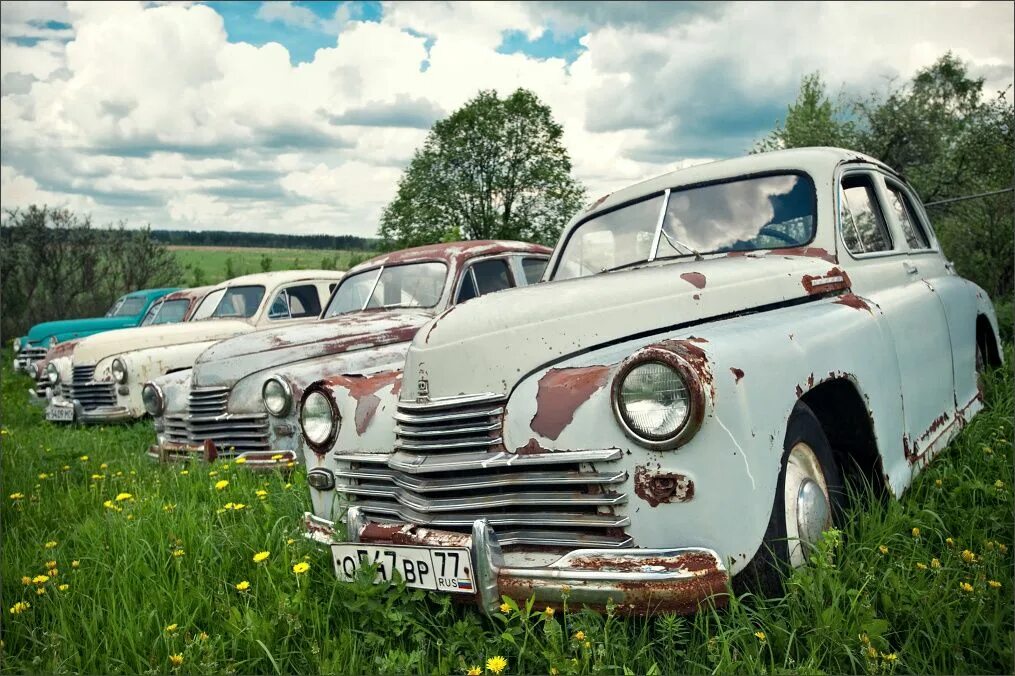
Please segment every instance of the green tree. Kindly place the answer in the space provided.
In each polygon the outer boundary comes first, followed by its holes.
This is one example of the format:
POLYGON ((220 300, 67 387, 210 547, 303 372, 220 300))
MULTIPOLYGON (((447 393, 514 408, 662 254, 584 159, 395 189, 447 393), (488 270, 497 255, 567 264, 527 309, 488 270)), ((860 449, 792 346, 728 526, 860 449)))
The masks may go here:
POLYGON ((584 204, 585 189, 571 174, 572 164, 562 141, 563 128, 554 120, 550 109, 528 90, 519 89, 506 98, 499 98, 495 91, 483 91, 450 116, 437 122, 401 177, 395 199, 383 211, 379 232, 387 249, 462 239, 504 238, 553 243, 569 218, 584 204))
POLYGON ((754 152, 760 152, 788 148, 818 146, 851 147, 855 144, 856 129, 853 121, 849 119, 843 105, 833 103, 826 93, 826 85, 818 72, 803 76, 797 100, 788 107, 785 121, 776 124, 775 129, 755 145, 754 152))
POLYGON ((272 269, 272 258, 266 254, 262 254, 260 261, 260 268, 262 272, 270 272, 272 269))

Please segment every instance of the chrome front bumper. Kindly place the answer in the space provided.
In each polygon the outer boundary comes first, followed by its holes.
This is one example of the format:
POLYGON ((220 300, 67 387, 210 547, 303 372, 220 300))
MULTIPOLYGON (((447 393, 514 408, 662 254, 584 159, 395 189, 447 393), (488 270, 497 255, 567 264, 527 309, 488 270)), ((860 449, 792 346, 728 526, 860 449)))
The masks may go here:
POLYGON ((224 451, 209 441, 200 446, 170 443, 166 442, 153 444, 146 449, 148 457, 161 463, 182 462, 197 460, 212 462, 218 459, 236 462, 254 471, 265 471, 288 467, 289 463, 294 463, 297 459, 296 453, 291 450, 263 451, 250 451, 239 453, 224 451))
MULTIPOLYGON (((470 548, 477 589, 473 600, 488 613, 496 612, 505 596, 522 604, 533 596, 538 604, 560 607, 566 602, 575 607, 585 606, 602 612, 612 605, 618 613, 638 615, 663 612, 692 613, 710 601, 721 607, 726 604, 729 579, 727 569, 716 552, 705 548, 646 549, 578 549, 566 553, 550 565, 534 567, 507 566, 495 533, 484 518, 474 522, 471 535, 430 529, 409 524, 369 524, 358 508, 352 507, 347 514, 345 542, 432 547, 453 546, 470 548)), ((304 513, 305 536, 325 546, 337 542, 335 524, 309 513, 304 513)))
POLYGON ((104 407, 92 409, 86 411, 78 400, 70 400, 58 395, 47 397, 46 403, 56 406, 73 406, 75 413, 73 422, 86 423, 113 423, 130 421, 134 417, 126 407, 104 407))

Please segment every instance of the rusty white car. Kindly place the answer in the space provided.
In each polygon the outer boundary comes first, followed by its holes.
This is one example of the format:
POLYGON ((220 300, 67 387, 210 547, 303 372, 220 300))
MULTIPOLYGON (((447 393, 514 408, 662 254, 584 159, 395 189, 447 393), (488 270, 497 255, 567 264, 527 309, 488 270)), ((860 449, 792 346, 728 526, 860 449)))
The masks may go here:
POLYGON ((86 338, 77 344, 70 356, 52 360, 46 370, 51 382, 60 384, 60 389, 50 398, 45 415, 48 420, 59 422, 107 423, 134 420, 146 414, 141 390, 145 382, 161 375, 191 368, 198 355, 217 341, 270 326, 283 326, 316 320, 334 287, 345 273, 340 271, 301 270, 263 273, 238 277, 223 284, 206 296, 189 322, 111 331, 86 338))
POLYGON ((305 445, 318 452, 339 434, 338 426, 312 431, 306 440, 299 432, 296 406, 305 388, 319 381, 349 413, 342 435, 369 439, 380 390, 397 391, 406 350, 417 330, 435 316, 466 300, 538 281, 552 251, 545 246, 509 241, 472 241, 423 246, 375 257, 350 270, 334 293, 319 322, 296 327, 262 330, 217 343, 199 356, 191 372, 160 378, 145 386, 145 400, 153 417, 158 442, 147 450, 150 456, 161 460, 235 458, 255 469, 301 460, 305 445))
MULTIPOLYGON (((994 309, 985 291, 958 275, 942 252, 918 197, 901 176, 875 159, 848 150, 814 148, 773 152, 683 169, 625 188, 598 201, 566 226, 540 285, 457 306, 419 331, 408 351, 400 389, 376 388, 375 438, 344 437, 321 453, 307 456, 314 513, 304 516, 309 535, 330 547, 338 577, 349 580, 365 563, 376 565, 377 580, 400 576, 407 585, 460 596, 492 611, 506 597, 603 608, 612 600, 621 612, 692 611, 709 598, 723 604, 732 576, 766 586, 783 566, 800 566, 844 503, 843 482, 855 472, 897 496, 982 406, 977 365, 1001 360, 994 309)), ((304 436, 350 421, 329 389, 317 385, 303 392, 301 413, 304 436)))
MULTIPOLYGON (((194 317, 199 305, 217 287, 211 286, 204 286, 176 291, 160 298, 153 303, 140 323, 141 327, 174 323, 188 321, 194 317)), ((57 371, 49 372, 49 362, 62 357, 70 357, 77 345, 84 338, 79 338, 59 343, 48 350, 43 357, 28 369, 37 381, 35 387, 29 390, 30 404, 46 405, 52 396, 54 388, 59 387, 53 383, 58 379, 57 371)), ((209 301, 212 310, 216 301, 209 301)))

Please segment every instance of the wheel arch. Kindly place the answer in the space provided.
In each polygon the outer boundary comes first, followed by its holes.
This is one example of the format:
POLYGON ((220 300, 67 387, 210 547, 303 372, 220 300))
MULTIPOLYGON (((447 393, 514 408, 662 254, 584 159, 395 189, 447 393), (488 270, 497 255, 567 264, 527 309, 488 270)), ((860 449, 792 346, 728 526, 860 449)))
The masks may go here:
POLYGON ((990 320, 984 313, 978 313, 976 319, 976 343, 981 349, 988 365, 992 367, 1000 366, 1003 362, 998 337, 990 320))

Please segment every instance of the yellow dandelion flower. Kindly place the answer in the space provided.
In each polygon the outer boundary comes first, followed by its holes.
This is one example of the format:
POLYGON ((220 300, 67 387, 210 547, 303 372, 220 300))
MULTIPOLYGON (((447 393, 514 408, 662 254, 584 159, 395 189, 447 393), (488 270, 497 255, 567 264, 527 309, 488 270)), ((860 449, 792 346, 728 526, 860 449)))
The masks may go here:
POLYGON ((62 584, 58 586, 59 591, 65 591, 69 589, 69 585, 67 584, 62 584))
POLYGON ((70 470, 70 466, 69 465, 65 465, 61 467, 62 471, 68 471, 70 470))
POLYGON ((926 564, 920 563, 922 562, 917 562, 915 567, 919 570, 926 570, 927 568, 926 564))
POLYGON ((209 471, 208 475, 209 477, 213 477, 218 475, 218 471, 214 470, 210 471, 209 471))
POLYGON ((764 642, 767 640, 767 636, 765 632, 761 631, 758 631, 754 633, 754 635, 759 641, 764 642))
POLYGON ((292 484, 291 483, 287 483, 284 485, 284 489, 287 490, 288 490, 292 488, 292 484))
POLYGON ((16 492, 9 495, 10 499, 15 501, 20 500, 24 498, 24 494, 20 492, 16 492))
POLYGON ((941 488, 943 483, 941 479, 936 479, 934 483, 935 487, 937 488, 941 488))
POLYGON ((877 649, 871 645, 866 648, 866 653, 869 659, 873 659, 877 657, 878 653, 877 649))
POLYGON ((893 662, 897 660, 897 654, 893 652, 894 653, 881 653, 881 658, 888 662, 893 662))
POLYGON ((105 476, 100 474, 92 474, 90 477, 92 481, 99 481, 104 480, 105 476))
POLYGON ((219 491, 223 490, 229 485, 229 481, 224 479, 218 481, 215 485, 215 489, 219 491))
POLYGON ((163 505, 162 509, 166 512, 170 512, 174 511, 176 507, 176 503, 168 503, 164 505, 163 505))
POLYGON ((579 641, 583 641, 586 637, 585 633, 582 631, 577 631, 574 635, 574 640, 579 641))
POLYGON ((233 511, 238 511, 243 509, 247 507, 244 503, 235 503, 233 507, 233 511))
POLYGON ((20 601, 14 604, 9 610, 10 613, 16 615, 20 614, 30 609, 32 605, 28 602, 20 601))
POLYGON ((37 587, 35 591, 36 595, 45 595, 47 590, 43 587, 37 587))
POLYGON ((993 452, 992 448, 989 446, 984 445, 982 448, 983 452, 987 455, 991 455, 993 452))
POLYGON ((173 555, 175 558, 179 558, 184 556, 185 554, 185 550, 181 548, 178 548, 173 550, 173 555))
POLYGON ((287 545, 291 545, 294 544, 295 540, 291 538, 288 538, 286 542, 287 545))
POLYGON ((289 468, 293 468, 295 467, 295 463, 294 461, 290 461, 286 463, 286 467, 289 468))
POLYGON ((117 502, 121 502, 130 500, 134 499, 132 494, 124 492, 117 494, 115 501, 117 502))
POLYGON ((310 566, 307 562, 299 562, 292 567, 293 572, 298 575, 306 573, 309 570, 310 566))
POLYGON ((259 489, 255 491, 255 495, 260 498, 263 499, 268 496, 268 492, 262 489, 259 489))
POLYGON ((1008 549, 1006 545, 1002 543, 997 544, 999 550, 1002 554, 1006 553, 1008 549))
POLYGON ((919 538, 921 534, 921 531, 919 527, 913 527, 911 533, 913 538, 919 538))
POLYGON ((967 563, 975 563, 977 559, 976 554, 966 548, 961 554, 962 559, 967 563))
POLYGON ((55 569, 51 569, 46 573, 52 577, 57 577, 59 572, 58 570, 54 568, 55 569))
POLYGON ((246 591, 250 588, 250 584, 248 580, 243 580, 235 585, 235 589, 242 592, 246 591))
POLYGON ((184 662, 184 656, 178 653, 176 654, 172 654, 169 656, 169 660, 173 667, 176 668, 180 667, 184 662))
POLYGON ((49 475, 45 473, 41 473, 37 475, 39 480, 44 480, 48 479, 50 475, 49 475))
POLYGON ((73 560, 71 563, 72 568, 75 569, 79 568, 80 562, 77 560, 73 560))
POLYGON ((57 561, 53 560, 52 560, 45 562, 45 567, 48 569, 52 569, 57 567, 57 561))
POLYGON ((947 537, 945 541, 946 545, 950 547, 955 545, 954 544, 954 539, 950 537, 947 537))
POLYGON ((199 633, 198 638, 201 641, 206 641, 209 639, 209 635, 205 632, 203 631, 199 633))
POLYGON ((82 462, 86 462, 89 460, 89 456, 87 455, 83 455, 78 459, 82 462))
POLYGON ((189 470, 188 470, 185 469, 180 471, 180 475, 187 476, 185 475, 189 475, 189 470))
POLYGON ((1004 482, 999 479, 995 481, 994 485, 995 489, 999 490, 1003 489, 1005 485, 1004 482))
POLYGON ((55 541, 49 541, 44 544, 44 548, 46 549, 50 549, 54 548, 58 546, 58 543, 55 541))
POLYGON ((123 510, 119 507, 111 500, 106 500, 103 504, 104 507, 113 511, 120 512, 123 510))
POLYGON ((494 656, 486 661, 486 669, 495 674, 499 674, 507 668, 508 664, 507 660, 501 656, 494 656))
POLYGON ((934 569, 937 569, 941 567, 940 559, 936 558, 932 558, 930 563, 930 567, 934 569))
POLYGON ((165 627, 165 631, 168 633, 172 633, 176 632, 178 628, 178 624, 177 623, 174 623, 170 624, 165 627))
POLYGON ((32 580, 32 582, 37 585, 42 585, 49 581, 50 577, 47 575, 42 574, 35 576, 32 580))
POLYGON ((998 589, 1002 586, 1000 582, 996 580, 990 580, 989 579, 988 584, 992 589, 998 589))
POLYGON ((967 582, 963 582, 959 584, 961 591, 969 593, 974 591, 973 586, 967 582))
POLYGON ((509 604, 505 602, 500 605, 499 608, 500 611, 505 614, 509 613, 511 610, 511 608, 509 604))
POLYGON ((233 502, 227 502, 223 507, 223 509, 227 510, 231 510, 233 508, 234 504, 233 502))
POLYGON ((992 551, 995 547, 995 543, 989 540, 984 543, 985 549, 989 550, 987 551, 992 551))
POLYGON ((270 551, 261 551, 253 554, 253 561, 256 563, 260 563, 266 561, 270 555, 270 551))
POLYGON ((22 576, 21 578, 21 582, 22 584, 27 586, 32 584, 32 578, 27 576, 22 576))
POLYGON ((99 468, 101 469, 99 470, 104 470, 108 469, 108 464, 106 463, 101 463, 99 468))
POLYGON ((481 668, 478 666, 470 666, 466 672, 466 676, 481 676, 482 672, 481 668))
POLYGON ((555 667, 551 667, 549 671, 550 676, 559 676, 559 670, 555 667))
POLYGON ((276 462, 282 459, 283 458, 283 454, 276 453, 271 456, 271 460, 276 461, 276 462))
POLYGON ((235 458, 234 463, 239 465, 244 464, 248 461, 245 457, 239 457, 235 458))
POLYGON ((887 546, 883 545, 879 545, 878 549, 881 554, 884 555, 888 554, 889 550, 887 546))

